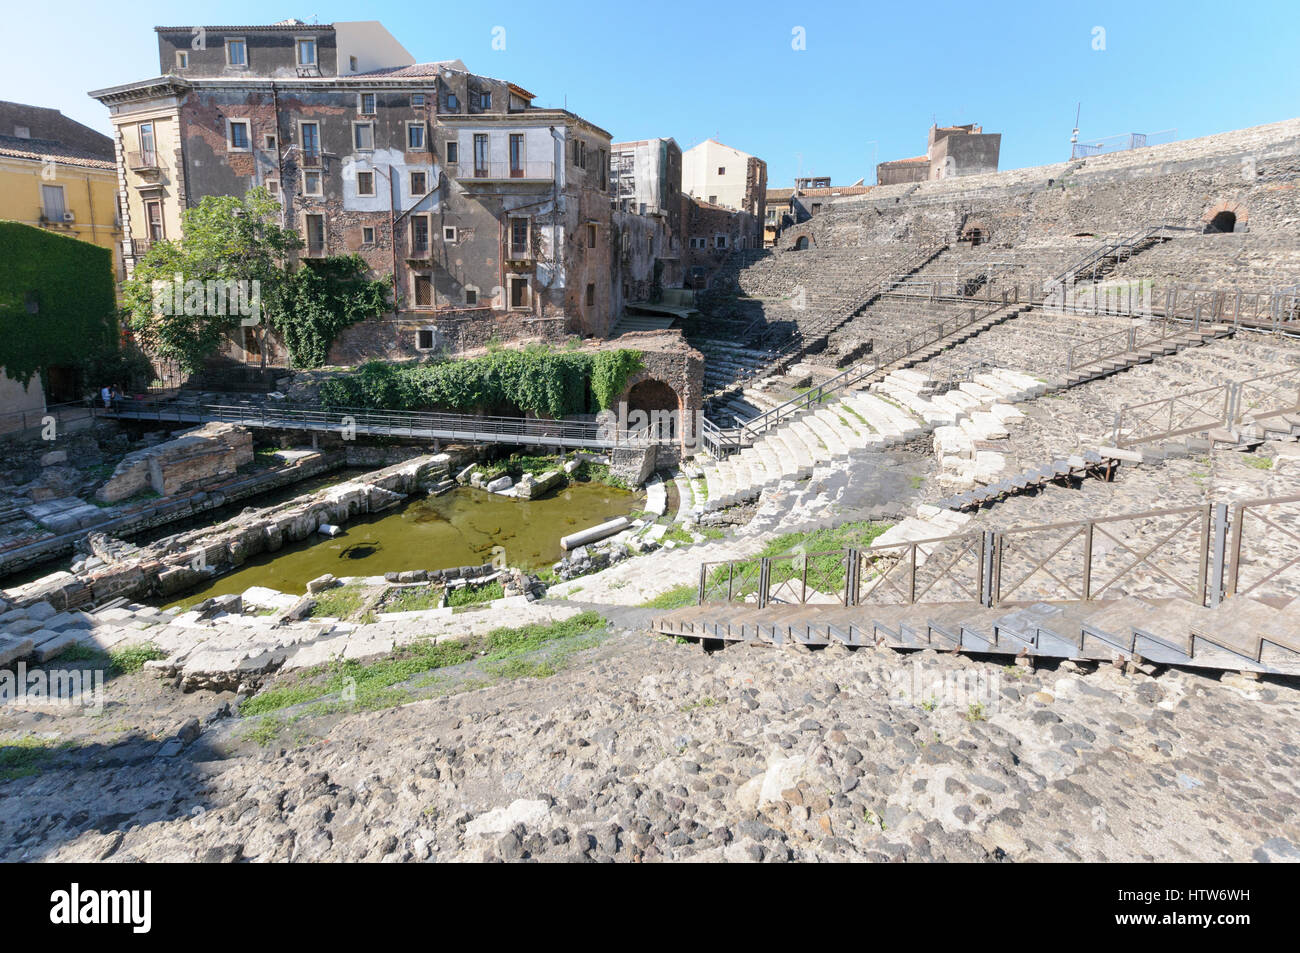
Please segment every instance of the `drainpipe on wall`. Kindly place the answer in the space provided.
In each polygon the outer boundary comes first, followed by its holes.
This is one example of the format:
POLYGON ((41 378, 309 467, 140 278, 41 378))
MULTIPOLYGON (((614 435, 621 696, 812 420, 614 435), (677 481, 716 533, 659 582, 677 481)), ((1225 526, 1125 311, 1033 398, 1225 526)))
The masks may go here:
POLYGON ((286 192, 286 186, 283 173, 283 157, 284 139, 282 131, 277 86, 273 80, 271 86, 273 101, 274 122, 276 135, 276 156, 278 183, 281 195, 282 215, 281 227, 287 227, 288 208, 285 200, 286 192))
POLYGON ((396 227, 394 189, 394 183, 392 175, 392 167, 390 163, 387 167, 387 176, 389 188, 390 245, 392 268, 392 282, 394 298, 393 303, 393 311, 395 318, 398 312, 398 282, 396 244, 396 227))
MULTIPOLYGON (((556 280, 555 268, 560 267, 560 243, 556 234, 556 224, 560 209, 560 194, 558 179, 566 157, 563 141, 553 125, 548 128, 553 140, 552 213, 551 217, 553 254, 552 269, 547 287, 548 293, 556 280)), ((539 317, 545 317, 545 297, 541 299, 539 317)))

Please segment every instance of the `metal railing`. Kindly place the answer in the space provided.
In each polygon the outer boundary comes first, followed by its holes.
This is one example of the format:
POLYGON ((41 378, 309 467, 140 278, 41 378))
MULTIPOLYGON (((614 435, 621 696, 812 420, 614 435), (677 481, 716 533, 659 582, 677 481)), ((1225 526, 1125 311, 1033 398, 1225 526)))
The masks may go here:
POLYGON ((1185 333, 1185 328, 1163 318, 1149 323, 1135 323, 1130 326, 1072 346, 1066 352, 1066 370, 1071 371, 1086 367, 1112 358, 1121 357, 1127 358, 1144 348, 1161 343, 1185 333))
POLYGON ((402 436, 411 438, 586 447, 641 446, 678 443, 678 435, 661 435, 648 429, 617 429, 598 419, 554 419, 502 417, 419 411, 382 411, 354 408, 327 409, 313 406, 257 404, 225 404, 176 401, 121 400, 103 414, 118 418, 183 423, 223 422, 251 427, 300 430, 328 433, 402 436))
POLYGON ((998 533, 993 566, 992 605, 1027 604, 1043 601, 1093 600, 1105 595, 1128 594, 1122 582, 1146 595, 1182 597, 1202 605, 1205 601, 1212 505, 1207 504, 1006 530, 998 533))
POLYGON ((1294 582, 1300 561, 1300 495, 1255 499, 1238 502, 1232 509, 1232 538, 1229 569, 1223 592, 1225 597, 1255 594, 1260 596, 1277 595, 1285 597, 1293 595, 1289 587, 1274 587, 1274 592, 1269 592, 1269 584, 1284 581, 1294 582), (1264 555, 1246 550, 1247 536, 1257 532, 1260 537, 1264 555), (1247 526, 1259 526, 1249 532, 1247 526), (1284 576, 1290 570, 1291 576, 1284 576))
POLYGON ((1235 432, 1251 423, 1291 412, 1300 412, 1300 368, 1289 368, 1239 381, 1228 381, 1140 403, 1122 406, 1116 415, 1112 439, 1116 447, 1128 447, 1221 428, 1235 432))
POLYGON ((1173 142, 1178 134, 1175 128, 1148 134, 1132 133, 1110 136, 1088 142, 1076 142, 1072 144, 1071 159, 1085 158, 1105 154, 1125 151, 1173 142))
POLYGON ((927 327, 888 348, 873 351, 869 358, 824 381, 817 386, 743 423, 737 430, 744 442, 751 442, 764 432, 819 405, 832 395, 856 386, 889 365, 1018 303, 1019 288, 1004 292, 990 309, 972 308, 960 315, 948 318, 927 327))
POLYGON ((0 414, 0 435, 19 435, 26 431, 44 428, 53 423, 56 433, 61 432, 65 426, 74 422, 93 418, 97 411, 96 405, 88 399, 79 401, 48 405, 42 410, 18 411, 0 414))
POLYGON ((969 604, 990 607, 1116 599, 1131 595, 1177 599, 1214 607, 1233 595, 1271 596, 1278 601, 1300 595, 1300 495, 1243 501, 1232 508, 1219 502, 1001 530, 985 530, 938 538, 839 550, 701 563, 697 597, 699 603, 743 603, 762 608, 772 604, 910 605, 936 603, 969 604))
POLYGON ((1172 237, 1169 233, 1176 231, 1187 231, 1182 227, 1162 223, 1147 225, 1135 233, 1117 241, 1106 242, 1088 252, 1049 280, 1044 289, 1047 298, 1060 295, 1063 304, 1065 295, 1069 288, 1083 276, 1088 274, 1094 280, 1105 264, 1120 262, 1130 257, 1151 241, 1172 237))
POLYGON ((549 181, 554 178, 554 163, 550 161, 527 161, 516 163, 501 161, 477 163, 458 166, 455 176, 458 180, 503 181, 501 180, 549 181))
POLYGON ((864 308, 892 288, 897 281, 921 268, 947 248, 946 243, 925 249, 909 261, 902 272, 889 271, 881 272, 864 284, 870 291, 847 309, 810 323, 805 327, 800 327, 786 343, 769 351, 768 356, 763 363, 744 372, 717 393, 741 387, 750 380, 770 373, 786 361, 801 354, 810 344, 832 333, 855 316, 864 308))
POLYGON ((1235 328, 1288 333, 1300 333, 1300 295, 1293 289, 1266 291, 1248 291, 1240 289, 1197 289, 1174 285, 1165 294, 1164 313, 1167 317, 1183 321, 1192 321, 1199 315, 1205 320, 1223 324, 1230 324, 1235 328))
POLYGON ((155 170, 159 168, 156 152, 151 150, 144 151, 133 151, 127 153, 127 166, 134 171, 142 171, 155 170))

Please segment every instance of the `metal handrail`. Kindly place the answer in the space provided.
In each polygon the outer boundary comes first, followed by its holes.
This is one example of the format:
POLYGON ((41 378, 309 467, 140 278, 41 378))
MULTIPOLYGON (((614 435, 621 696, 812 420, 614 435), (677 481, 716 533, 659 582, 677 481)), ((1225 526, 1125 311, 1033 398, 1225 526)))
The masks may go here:
POLYGON ((978 308, 972 308, 965 318, 946 319, 928 327, 888 349, 872 352, 871 362, 863 361, 822 382, 818 387, 805 392, 742 423, 739 431, 752 440, 765 431, 825 400, 826 396, 854 386, 890 364, 903 359, 924 347, 974 324, 1018 302, 1020 291, 1016 287, 1014 296, 1004 291, 1000 302, 990 310, 981 312, 978 308))
POLYGON ((1228 573, 1223 590, 1224 596, 1240 596, 1255 590, 1300 563, 1300 536, 1293 525, 1284 526, 1260 512, 1264 508, 1300 502, 1300 494, 1281 497, 1251 499, 1238 502, 1234 507, 1231 521, 1232 529, 1232 539, 1228 573), (1242 551, 1245 534, 1246 519, 1247 515, 1252 515, 1266 526, 1271 538, 1276 540, 1277 536, 1284 536, 1297 545, 1297 555, 1291 557, 1260 579, 1243 587, 1241 572, 1243 562, 1242 551))
MULTIPOLYGON (((881 272, 867 282, 866 287, 872 288, 871 292, 844 312, 839 312, 815 322, 809 329, 799 328, 791 339, 778 348, 769 350, 767 359, 761 365, 747 370, 724 388, 722 392, 733 389, 756 377, 768 372, 786 358, 800 351, 811 337, 819 337, 824 333, 829 334, 849 320, 870 303, 888 291, 899 276, 899 272, 881 272)), ((910 274, 922 267, 947 248, 947 243, 926 248, 911 260, 911 265, 904 274, 910 274)))
POLYGON ((33 428, 44 426, 52 416, 57 423, 61 423, 66 415, 75 414, 74 419, 93 418, 102 407, 96 401, 89 399, 48 405, 42 410, 16 411, 0 414, 0 436, 21 433, 33 428))
POLYGON ((658 435, 647 429, 613 429, 600 420, 525 418, 469 415, 429 411, 383 411, 360 408, 326 408, 317 406, 252 404, 222 404, 175 401, 121 400, 106 414, 121 418, 184 422, 225 422, 249 426, 418 437, 506 442, 524 437, 529 442, 610 447, 624 445, 676 444, 678 437, 658 435))
MULTIPOLYGON (((845 605, 862 605, 862 561, 894 556, 909 559, 905 586, 897 604, 916 604, 941 580, 955 581, 964 592, 979 590, 978 597, 962 600, 989 607, 1019 604, 1008 599, 1034 575, 1044 571, 1066 589, 1070 599, 1055 599, 1035 593, 1029 602, 1091 601, 1119 591, 1119 584, 1141 569, 1174 589, 1175 595, 1199 605, 1217 606, 1224 597, 1255 591, 1272 579, 1296 579, 1295 574, 1282 575, 1300 564, 1300 531, 1292 520, 1284 524, 1262 512, 1267 508, 1300 503, 1300 494, 1242 501, 1232 506, 1215 502, 1061 522, 822 552, 701 563, 698 600, 703 605, 709 595, 720 595, 725 581, 727 603, 754 594, 761 609, 767 602, 773 560, 839 556, 850 562, 842 600, 845 605), (1003 580, 1003 563, 1016 540, 1051 533, 1050 552, 1034 558, 1034 565, 1017 580, 1003 580), (1153 561, 1152 557, 1171 543, 1183 542, 1194 527, 1197 537, 1193 558, 1178 563, 1195 576, 1189 581, 1153 561), (1263 522, 1271 542, 1284 535, 1294 546, 1246 555, 1247 516, 1263 522), (1163 518, 1171 523, 1138 540, 1110 529, 1116 524, 1163 518), (928 562, 951 556, 928 583, 917 583, 918 555, 926 555, 928 562), (1071 554, 1069 574, 1047 568, 1074 541, 1080 541, 1079 554, 1071 554), (979 565, 970 580, 954 579, 954 570, 978 550, 979 565), (1110 568, 1110 577, 1099 581, 1093 578, 1101 556, 1117 557, 1127 564, 1110 568), (1270 570, 1261 578, 1248 583, 1241 574, 1245 565, 1270 570), (738 593, 734 582, 738 577, 745 582, 738 593), (757 578, 758 589, 749 587, 757 578)), ((896 566, 881 572, 867 594, 877 592, 896 566)))
POLYGON ((1100 247, 1094 249, 1056 275, 1046 283, 1047 295, 1055 293, 1056 289, 1074 283, 1074 278, 1086 269, 1095 265, 1118 252, 1122 254, 1126 250, 1130 250, 1148 239, 1169 231, 1182 231, 1187 229, 1165 223, 1153 225, 1149 224, 1133 234, 1116 242, 1103 243, 1100 247))
POLYGON ((1292 411, 1300 411, 1300 368, 1287 368, 1239 381, 1229 381, 1135 404, 1123 405, 1116 415, 1113 438, 1116 446, 1127 447, 1207 431, 1216 427, 1234 430, 1250 422, 1292 411), (1247 406, 1246 393, 1254 389, 1263 389, 1265 401, 1282 393, 1295 393, 1282 402, 1272 401, 1263 410, 1247 406), (1132 431, 1163 416, 1168 412, 1168 422, 1162 430, 1133 436, 1132 431), (1213 414, 1209 408, 1218 407, 1213 414))

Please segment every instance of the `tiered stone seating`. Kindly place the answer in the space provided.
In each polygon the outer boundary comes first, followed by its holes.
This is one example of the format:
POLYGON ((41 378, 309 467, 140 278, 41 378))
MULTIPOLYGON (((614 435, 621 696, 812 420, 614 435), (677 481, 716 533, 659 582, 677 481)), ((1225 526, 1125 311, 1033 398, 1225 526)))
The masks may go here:
POLYGON ((736 287, 743 297, 728 301, 713 294, 704 308, 716 316, 704 319, 704 329, 689 335, 691 341, 714 365, 706 371, 706 393, 715 394, 756 375, 761 369, 821 348, 829 334, 851 317, 856 309, 879 289, 881 277, 916 264, 922 248, 902 243, 870 249, 843 249, 790 251, 758 258, 736 273, 736 287))
POLYGON ((1117 266, 1108 276, 1109 281, 1153 281, 1158 289, 1174 285, 1230 288, 1251 291, 1272 291, 1300 285, 1300 236, 1275 234, 1259 235, 1235 232, 1209 235, 1188 234, 1180 235, 1117 266))
POLYGON ((897 371, 887 377, 881 388, 851 391, 767 432, 751 447, 722 460, 703 464, 702 471, 709 491, 705 510, 714 510, 756 498, 763 489, 782 480, 798 479, 810 475, 815 465, 863 451, 880 450, 906 442, 931 431, 942 422, 959 423, 977 413, 1035 393, 1040 384, 1032 379, 1006 371, 1006 377, 989 375, 987 384, 950 396, 922 398, 906 371, 897 371))

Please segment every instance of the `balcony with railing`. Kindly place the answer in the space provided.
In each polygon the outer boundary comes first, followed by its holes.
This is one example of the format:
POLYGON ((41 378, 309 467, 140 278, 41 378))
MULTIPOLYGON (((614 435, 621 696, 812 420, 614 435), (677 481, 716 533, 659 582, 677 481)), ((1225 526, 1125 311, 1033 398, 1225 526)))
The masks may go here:
POLYGON ((532 262, 536 257, 532 246, 527 242, 508 240, 503 243, 503 257, 508 262, 525 263, 532 262))
POLYGON ((551 182, 554 178, 554 163, 550 161, 524 161, 522 162, 480 162, 461 165, 455 174, 457 179, 468 184, 472 182, 486 183, 513 182, 551 182))
POLYGON ((127 162, 128 168, 135 172, 157 172, 160 168, 156 151, 151 150, 127 152, 127 162))

